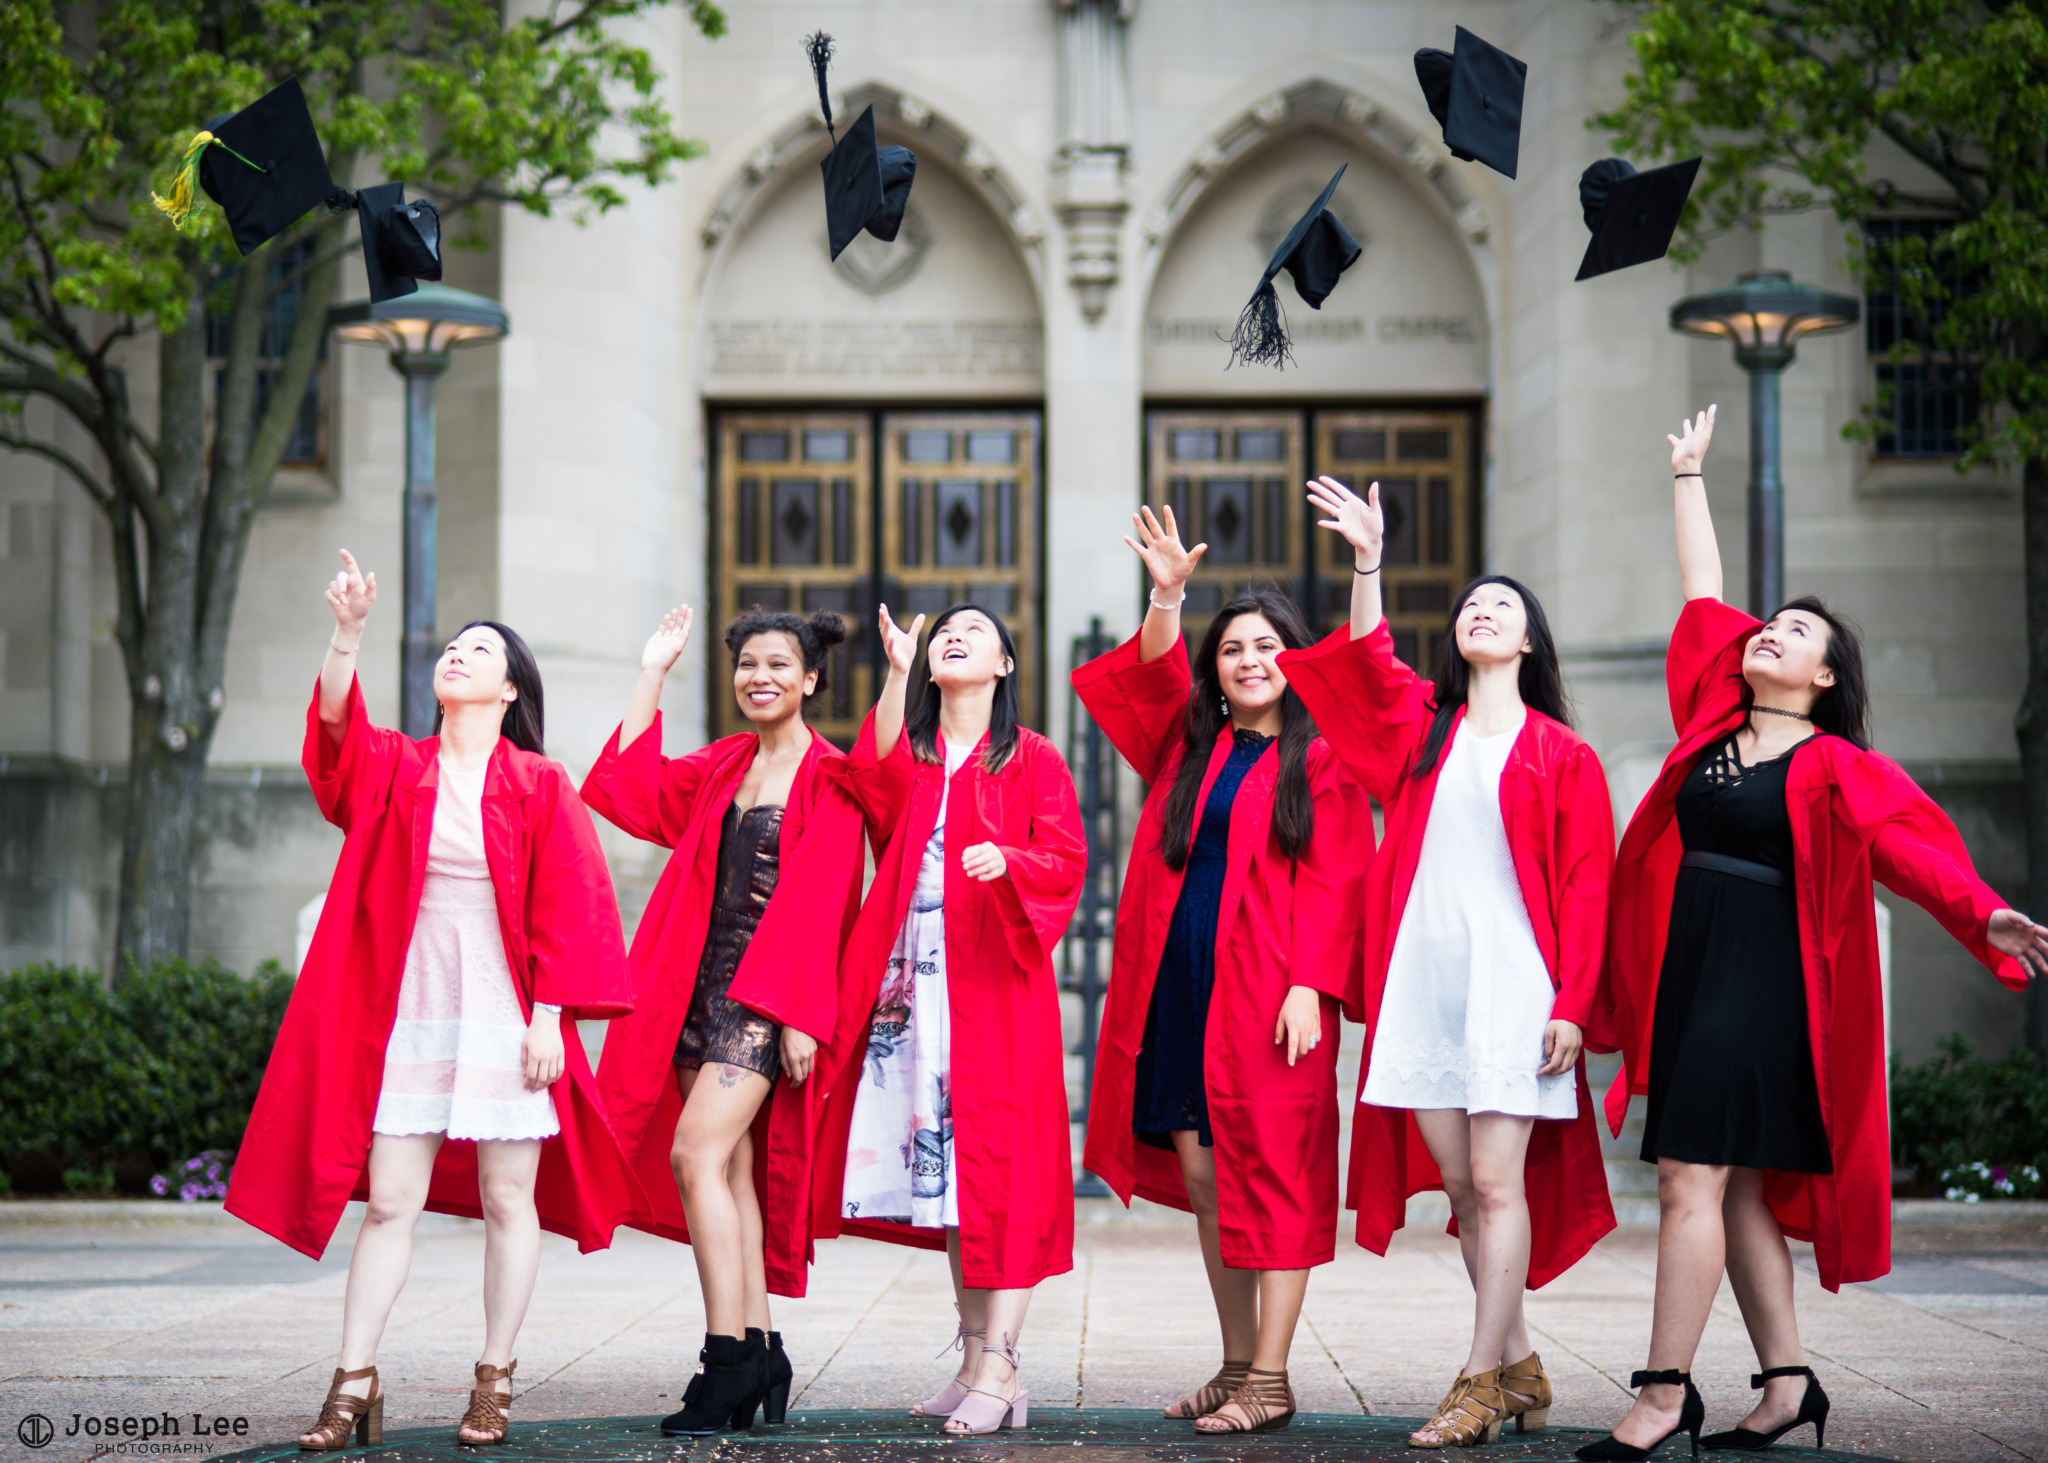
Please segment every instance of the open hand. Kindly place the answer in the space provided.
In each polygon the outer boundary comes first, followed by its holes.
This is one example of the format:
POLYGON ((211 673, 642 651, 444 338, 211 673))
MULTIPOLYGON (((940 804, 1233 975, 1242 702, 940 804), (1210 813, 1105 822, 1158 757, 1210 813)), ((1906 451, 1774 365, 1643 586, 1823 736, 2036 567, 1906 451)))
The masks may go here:
POLYGON ((1333 478, 1323 476, 1309 484, 1308 499, 1315 509, 1327 516, 1318 521, 1318 526, 1339 533, 1353 547, 1355 559, 1363 561, 1360 566, 1369 569, 1379 564, 1383 546, 1385 520, 1377 481, 1370 484, 1366 495, 1361 497, 1333 478))
POLYGON ((1699 473, 1712 436, 1717 405, 1712 405, 1690 421, 1682 419, 1680 435, 1667 434, 1667 441, 1672 444, 1671 464, 1674 475, 1699 473))
POLYGON ((1275 1044, 1284 1044, 1287 1063, 1290 1067, 1313 1051, 1322 1040, 1320 992, 1311 987, 1294 984, 1290 989, 1282 1004, 1275 1030, 1275 1044))
POLYGON ((1208 548, 1205 542, 1189 550, 1183 545, 1171 506, 1163 507, 1164 528, 1147 505, 1131 516, 1138 538, 1125 535, 1123 540, 1144 562, 1159 594, 1166 598, 1174 598, 1208 548))
POLYGON ((353 556, 345 548, 339 551, 343 569, 325 589, 325 597, 335 617, 339 630, 359 635, 376 601, 376 581, 374 572, 364 575, 353 556))
POLYGON ((528 1026, 522 1048, 522 1073, 527 1091, 540 1091, 562 1077, 565 1066, 564 1040, 561 1033, 559 1012, 536 1009, 528 1026))
POLYGON ((914 662, 920 634, 926 618, 923 614, 917 615, 906 630, 895 623, 887 605, 878 605, 878 624, 891 671, 899 675, 908 673, 914 662))
POLYGON ((962 871, 969 876, 985 883, 1000 877, 1007 872, 1006 859, 1001 848, 993 842, 985 842, 970 847, 963 852, 961 860, 962 871))
POLYGON ((1547 1024, 1544 1035, 1544 1063, 1539 1069, 1539 1076, 1559 1075, 1570 1070, 1579 1057, 1583 1038, 1581 1028, 1574 1023, 1563 1020, 1552 1020, 1547 1024))
POLYGON ((694 613, 690 606, 682 605, 667 612, 643 648, 641 666, 643 670, 656 670, 665 674, 680 656, 686 646, 693 623, 694 613))
POLYGON ((813 1072, 818 1044, 814 1038, 792 1026, 783 1026, 781 1030, 780 1041, 781 1067, 793 1086, 801 1086, 813 1072))
POLYGON ((2018 960, 2031 977, 2048 976, 2048 927, 2033 923, 2027 916, 2011 909, 2001 909, 1992 915, 1987 923, 1986 940, 1993 948, 2018 960))

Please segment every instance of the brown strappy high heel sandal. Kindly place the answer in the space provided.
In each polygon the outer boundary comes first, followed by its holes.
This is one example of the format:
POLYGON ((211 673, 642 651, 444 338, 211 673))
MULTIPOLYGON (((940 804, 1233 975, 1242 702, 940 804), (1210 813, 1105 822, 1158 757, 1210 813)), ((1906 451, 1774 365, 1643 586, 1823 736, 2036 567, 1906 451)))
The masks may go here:
POLYGON ((361 1442, 373 1446, 381 1445, 383 1437, 384 1394, 378 1381, 376 1366, 350 1371, 336 1368, 322 1408, 313 1426, 300 1436, 301 1451, 336 1451, 349 1446, 351 1434, 360 1434, 361 1442), (343 1383, 364 1378, 371 1380, 369 1395, 361 1398, 340 1391, 343 1383))
POLYGON ((1235 1403, 1247 1420, 1242 1422, 1223 1415, 1220 1410, 1198 1419, 1196 1425, 1199 1432, 1210 1433, 1258 1432, 1286 1429, 1298 1409, 1286 1369, 1272 1371, 1248 1367, 1246 1379, 1226 1403, 1235 1403))
POLYGON ((1541 1365, 1540 1356, 1532 1351, 1529 1356, 1501 1369, 1500 1385, 1507 1414, 1514 1418, 1517 1432, 1528 1433, 1544 1431, 1554 1398, 1553 1389, 1541 1365))
POLYGON ((1163 1411, 1162 1416, 1169 1419, 1190 1420, 1211 1414, 1227 1404, 1246 1380, 1250 1369, 1250 1363, 1225 1360, 1216 1374, 1200 1388, 1163 1411))
POLYGON ((1461 1376, 1443 1406, 1427 1426, 1410 1435, 1408 1446, 1420 1449, 1473 1446, 1497 1440, 1507 1410, 1501 1387, 1501 1366, 1486 1372, 1461 1376), (1423 1441, 1425 1434, 1432 1436, 1435 1441, 1423 1441))
POLYGON ((503 1442, 509 1431, 509 1416, 506 1410, 512 1402, 511 1380, 517 1364, 516 1358, 505 1367, 498 1369, 480 1361, 474 1368, 476 1386, 472 1389, 470 1403, 458 1425, 458 1442, 468 1446, 484 1446, 503 1442), (460 1430, 465 1428, 478 1433, 495 1435, 473 1438, 463 1438, 460 1430), (506 1384, 505 1393, 499 1393, 495 1384, 501 1381, 506 1384))

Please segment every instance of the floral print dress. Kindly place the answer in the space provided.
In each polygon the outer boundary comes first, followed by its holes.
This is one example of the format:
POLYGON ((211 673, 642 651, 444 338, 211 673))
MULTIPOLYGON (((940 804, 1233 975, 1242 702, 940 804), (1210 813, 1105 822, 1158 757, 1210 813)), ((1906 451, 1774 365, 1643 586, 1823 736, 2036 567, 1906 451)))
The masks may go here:
POLYGON ((944 910, 946 805, 952 778, 972 749, 944 745, 947 787, 921 861, 910 908, 887 963, 873 1018, 851 1125, 842 1203, 844 1217, 898 1221, 932 1229, 960 1224, 950 1081, 950 1008, 947 985, 944 910))

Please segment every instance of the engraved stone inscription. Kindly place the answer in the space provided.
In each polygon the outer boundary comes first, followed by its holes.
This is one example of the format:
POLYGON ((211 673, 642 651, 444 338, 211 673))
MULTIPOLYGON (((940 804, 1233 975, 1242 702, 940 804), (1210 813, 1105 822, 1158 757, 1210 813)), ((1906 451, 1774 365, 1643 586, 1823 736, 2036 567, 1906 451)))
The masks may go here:
POLYGON ((717 376, 891 380, 983 379, 1041 375, 1043 367, 1042 328, 1031 321, 741 321, 713 322, 710 326, 710 371, 717 376))

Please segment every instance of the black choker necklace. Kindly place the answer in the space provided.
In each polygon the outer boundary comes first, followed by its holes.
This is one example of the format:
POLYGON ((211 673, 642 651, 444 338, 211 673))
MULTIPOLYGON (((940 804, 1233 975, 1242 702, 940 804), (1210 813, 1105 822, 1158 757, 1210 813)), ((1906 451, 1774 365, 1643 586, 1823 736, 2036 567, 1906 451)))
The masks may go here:
POLYGON ((1813 719, 1809 714, 1773 707, 1758 705, 1752 705, 1750 709, 1753 713, 1758 712, 1777 715, 1811 723, 1813 719))

